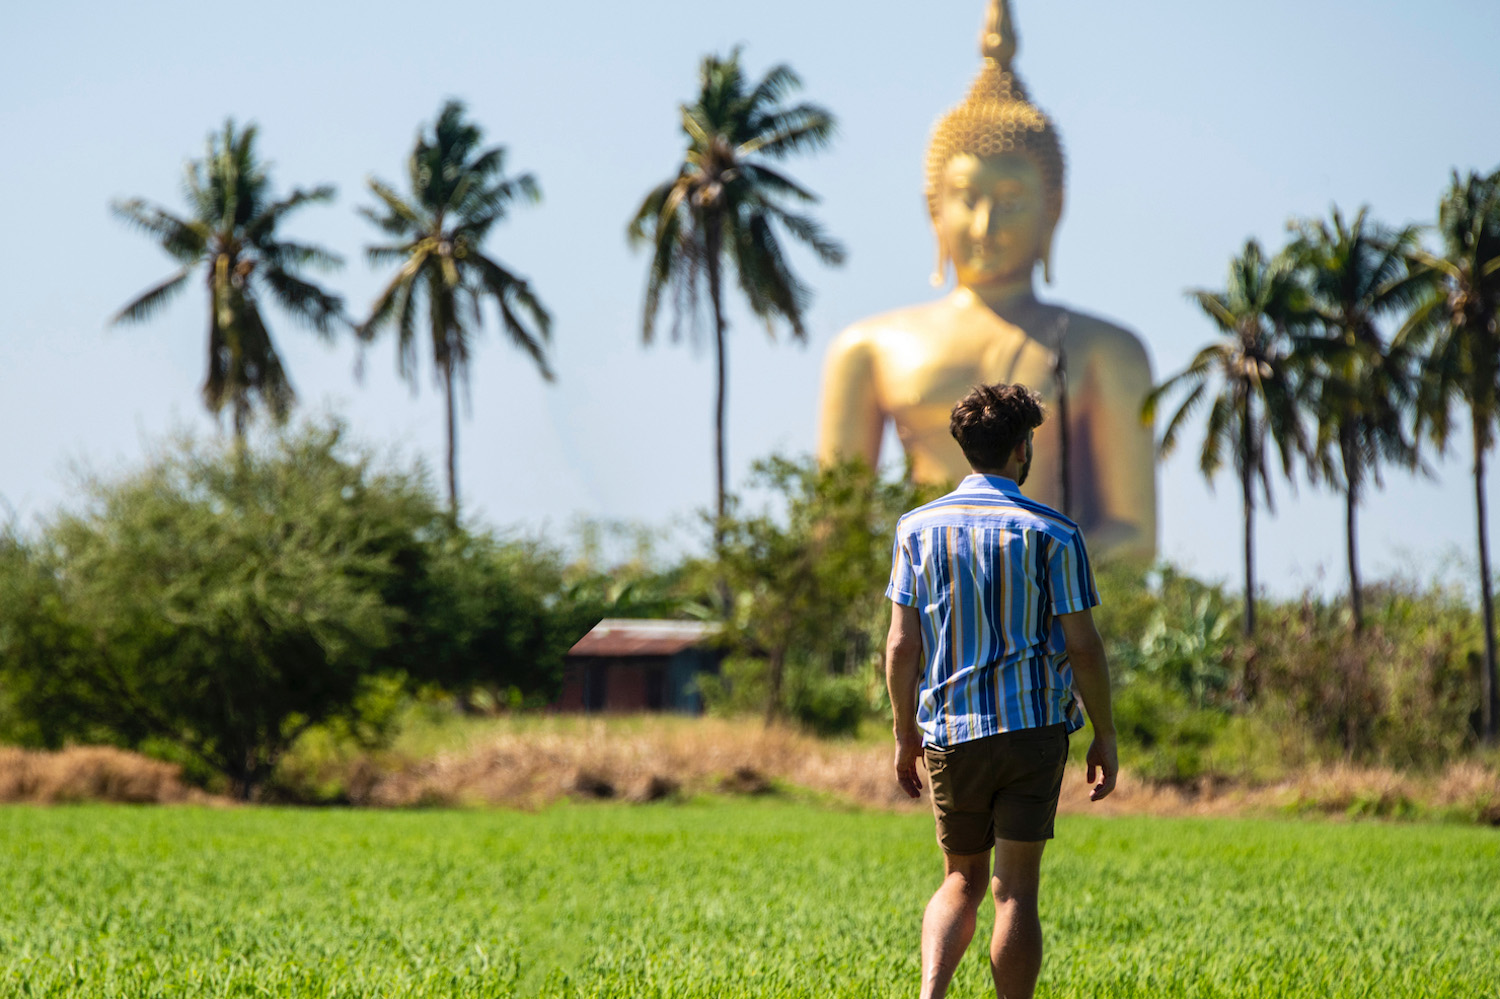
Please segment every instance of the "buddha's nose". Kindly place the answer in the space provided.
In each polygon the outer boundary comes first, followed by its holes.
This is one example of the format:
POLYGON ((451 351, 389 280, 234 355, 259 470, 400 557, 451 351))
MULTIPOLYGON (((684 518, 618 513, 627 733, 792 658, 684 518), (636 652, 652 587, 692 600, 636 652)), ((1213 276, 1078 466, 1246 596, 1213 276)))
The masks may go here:
POLYGON ((979 200, 976 205, 971 227, 971 238, 978 240, 987 237, 992 213, 992 203, 990 199, 984 198, 979 200))

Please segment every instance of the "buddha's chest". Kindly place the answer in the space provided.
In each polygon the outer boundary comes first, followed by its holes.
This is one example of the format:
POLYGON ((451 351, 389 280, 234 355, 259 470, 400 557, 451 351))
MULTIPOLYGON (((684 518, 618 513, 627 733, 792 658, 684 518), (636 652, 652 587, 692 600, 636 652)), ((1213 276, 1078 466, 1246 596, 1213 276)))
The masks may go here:
POLYGON ((979 331, 956 331, 948 335, 901 338, 883 351, 876 382, 882 408, 899 424, 927 424, 935 420, 946 428, 950 408, 977 384, 1016 383, 1027 385, 1049 402, 1054 397, 1055 353, 1014 327, 979 331))

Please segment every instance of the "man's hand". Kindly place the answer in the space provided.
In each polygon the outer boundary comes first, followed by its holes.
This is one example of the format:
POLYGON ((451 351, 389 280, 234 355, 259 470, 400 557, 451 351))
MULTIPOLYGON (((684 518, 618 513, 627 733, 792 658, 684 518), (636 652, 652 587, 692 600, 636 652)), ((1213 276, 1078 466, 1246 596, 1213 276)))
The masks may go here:
POLYGON ((1087 781, 1093 788, 1090 796, 1092 801, 1098 801, 1109 795, 1115 788, 1119 770, 1115 737, 1112 733, 1106 735, 1096 734, 1087 752, 1087 781), (1096 770, 1100 779, 1096 785, 1096 770))
POLYGON ((895 772, 898 783, 906 794, 913 799, 921 797, 922 783, 917 770, 916 760, 922 756, 922 741, 919 734, 906 734, 897 737, 895 759, 895 772))

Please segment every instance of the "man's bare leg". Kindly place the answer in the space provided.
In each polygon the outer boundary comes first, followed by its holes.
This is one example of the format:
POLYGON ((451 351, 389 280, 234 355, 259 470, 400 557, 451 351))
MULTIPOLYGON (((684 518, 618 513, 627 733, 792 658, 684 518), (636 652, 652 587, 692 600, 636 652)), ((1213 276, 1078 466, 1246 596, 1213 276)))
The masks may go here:
POLYGON ((960 855, 945 853, 945 879, 929 902, 924 915, 922 937, 922 999, 942 999, 946 994, 949 983, 973 937, 977 909, 984 896, 985 884, 990 872, 990 852, 980 854, 960 855))
POLYGON ((994 875, 992 885, 996 909, 991 948, 991 969, 998 999, 1032 999, 1042 962, 1043 942, 1038 910, 1038 899, 1041 859, 1046 843, 997 840, 995 848, 994 875))

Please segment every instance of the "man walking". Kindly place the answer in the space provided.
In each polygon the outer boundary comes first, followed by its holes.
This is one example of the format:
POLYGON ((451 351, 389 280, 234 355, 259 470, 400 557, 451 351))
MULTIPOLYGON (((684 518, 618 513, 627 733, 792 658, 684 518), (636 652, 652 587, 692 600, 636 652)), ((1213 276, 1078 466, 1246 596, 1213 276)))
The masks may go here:
POLYGON ((1094 801, 1114 790, 1118 768, 1107 662, 1089 609, 1099 603, 1081 531, 1071 520, 1019 492, 1031 465, 1034 432, 1046 416, 1038 396, 1024 386, 1000 384, 976 388, 953 408, 949 427, 974 471, 951 493, 904 515, 898 523, 888 597, 894 602, 885 669, 894 715, 897 780, 908 795, 919 798, 922 785, 915 761, 925 755, 946 877, 926 908, 922 934, 922 999, 941 998, 974 934, 976 911, 989 884, 997 910, 990 953, 993 978, 999 999, 1032 999, 1042 960, 1042 937, 1037 905, 1042 852, 1052 833, 1070 734, 1084 725, 1074 694, 1076 687, 1095 729, 1086 762, 1094 801))

